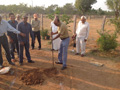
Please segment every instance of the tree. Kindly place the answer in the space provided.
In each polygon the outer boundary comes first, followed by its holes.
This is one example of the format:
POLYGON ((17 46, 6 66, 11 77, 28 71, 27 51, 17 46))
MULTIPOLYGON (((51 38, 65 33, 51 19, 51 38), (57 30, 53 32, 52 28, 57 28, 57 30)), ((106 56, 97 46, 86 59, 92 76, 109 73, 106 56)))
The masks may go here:
POLYGON ((75 12, 75 8, 72 3, 67 3, 67 4, 63 6, 64 14, 73 14, 75 12))
POLYGON ((120 9, 120 0, 107 0, 106 3, 106 4, 110 10, 114 11, 115 17, 118 18, 119 17, 120 9))
POLYGON ((45 9, 47 14, 53 14, 55 10, 58 6, 59 5, 51 5, 49 6, 45 9))
POLYGON ((96 3, 98 1, 96 0, 76 0, 75 3, 75 7, 83 14, 84 14, 92 8, 92 5, 96 3))

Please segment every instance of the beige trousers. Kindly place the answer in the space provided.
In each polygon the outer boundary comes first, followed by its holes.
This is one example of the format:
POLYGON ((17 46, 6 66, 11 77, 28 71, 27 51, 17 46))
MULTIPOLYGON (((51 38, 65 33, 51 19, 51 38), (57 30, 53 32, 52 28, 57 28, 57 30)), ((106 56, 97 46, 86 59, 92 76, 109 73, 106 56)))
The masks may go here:
POLYGON ((86 38, 82 37, 76 37, 76 53, 80 53, 80 47, 81 49, 81 54, 85 54, 85 50, 86 42, 83 40, 86 38))

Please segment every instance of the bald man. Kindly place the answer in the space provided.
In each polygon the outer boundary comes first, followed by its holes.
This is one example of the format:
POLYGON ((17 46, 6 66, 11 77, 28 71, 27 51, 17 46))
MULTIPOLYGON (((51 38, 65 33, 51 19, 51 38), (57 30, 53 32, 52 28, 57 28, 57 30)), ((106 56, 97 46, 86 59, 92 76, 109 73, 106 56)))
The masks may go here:
POLYGON ((67 61, 67 54, 69 43, 70 40, 68 31, 67 26, 66 24, 60 21, 58 16, 56 16, 54 22, 55 25, 59 27, 58 32, 54 33, 52 31, 52 35, 53 35, 57 33, 58 35, 52 39, 54 40, 60 37, 61 41, 60 46, 58 57, 58 60, 60 61, 54 63, 59 64, 63 64, 63 67, 60 69, 63 70, 67 68, 67 63, 66 65, 67 61))
POLYGON ((77 28, 76 33, 75 37, 76 35, 76 54, 74 55, 79 55, 80 53, 80 46, 81 48, 81 56, 82 58, 85 54, 85 49, 86 43, 89 33, 89 24, 86 20, 86 17, 85 16, 81 16, 81 20, 79 22, 77 28))
MULTIPOLYGON (((33 21, 32 19, 32 29, 34 36, 34 40, 37 36, 38 44, 39 42, 38 50, 42 49, 41 48, 41 44, 40 31, 40 21, 38 19, 38 15, 36 14, 33 15, 34 19, 33 21)), ((35 46, 35 43, 33 41, 31 45, 32 47, 33 50, 35 46)))

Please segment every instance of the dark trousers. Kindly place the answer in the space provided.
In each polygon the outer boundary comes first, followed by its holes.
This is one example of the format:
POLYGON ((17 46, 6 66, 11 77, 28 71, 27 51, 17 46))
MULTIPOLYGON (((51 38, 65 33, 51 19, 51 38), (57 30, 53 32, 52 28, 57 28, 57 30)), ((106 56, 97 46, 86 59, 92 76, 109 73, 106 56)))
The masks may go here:
POLYGON ((15 58, 14 53, 15 47, 17 49, 17 53, 19 56, 19 51, 18 40, 14 40, 13 43, 10 43, 10 48, 11 58, 14 59, 15 58))
POLYGON ((22 63, 23 63, 23 51, 25 47, 25 53, 28 60, 28 63, 31 59, 31 58, 29 50, 29 42, 25 42, 27 43, 24 43, 24 45, 21 45, 19 42, 19 62, 22 63))
MULTIPOLYGON (((34 32, 36 31, 33 31, 34 35, 34 41, 37 36, 37 39, 39 44, 38 48, 41 48, 41 40, 40 35, 40 31, 34 32)), ((32 46, 33 49, 35 46, 33 42, 32 43, 31 47, 32 46)))
POLYGON ((8 39, 7 39, 6 35, 2 36, 0 38, 0 65, 2 65, 3 64, 2 51, 1 47, 2 45, 4 49, 6 54, 6 59, 7 57, 8 62, 11 62, 10 52, 8 43, 8 39))

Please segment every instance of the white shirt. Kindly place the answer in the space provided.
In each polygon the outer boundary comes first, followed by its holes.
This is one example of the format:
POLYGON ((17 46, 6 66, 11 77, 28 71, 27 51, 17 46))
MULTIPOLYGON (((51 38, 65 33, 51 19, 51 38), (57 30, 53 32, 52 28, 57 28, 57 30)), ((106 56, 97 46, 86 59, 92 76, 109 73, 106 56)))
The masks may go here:
POLYGON ((88 38, 89 32, 89 24, 90 23, 86 22, 84 24, 80 21, 79 21, 76 32, 78 38, 79 37, 84 37, 86 40, 88 38))
MULTIPOLYGON (((53 49, 55 50, 59 50, 60 46, 61 40, 62 39, 58 38, 54 40, 53 43, 53 49)), ((53 21, 51 23, 52 32, 54 33, 57 32, 58 27, 55 25, 53 21)), ((54 38, 59 34, 54 34, 56 35, 52 35, 53 39, 54 38)))
POLYGON ((55 25, 53 21, 51 23, 52 32, 54 33, 57 32, 58 27, 55 25))
POLYGON ((1 20, 0 25, 0 36, 2 36, 8 31, 18 34, 21 32, 17 30, 10 25, 7 21, 3 20, 1 20))

